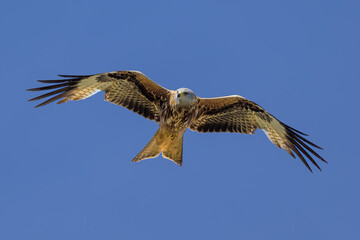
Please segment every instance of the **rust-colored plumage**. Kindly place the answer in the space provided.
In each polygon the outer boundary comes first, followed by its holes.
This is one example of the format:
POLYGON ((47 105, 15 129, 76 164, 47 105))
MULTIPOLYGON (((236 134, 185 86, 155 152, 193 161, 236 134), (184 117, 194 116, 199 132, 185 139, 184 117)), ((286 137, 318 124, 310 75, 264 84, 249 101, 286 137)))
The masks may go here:
POLYGON ((251 101, 237 95, 217 98, 204 98, 196 97, 192 91, 184 88, 174 91, 166 89, 157 84, 138 71, 117 71, 92 75, 58 75, 65 78, 60 80, 39 80, 39 82, 53 84, 45 87, 27 89, 31 91, 53 90, 28 101, 38 100, 49 97, 50 98, 35 107, 43 106, 57 100, 62 103, 72 100, 78 100, 85 99, 100 91, 105 91, 105 100, 129 109, 144 117, 159 123, 159 129, 145 148, 132 160, 136 162, 149 158, 154 158, 160 154, 182 166, 183 142, 183 133, 189 128, 194 131, 203 132, 235 132, 249 134, 254 134, 256 129, 263 129, 270 141, 280 148, 284 149, 295 158, 294 152, 311 172, 311 169, 305 158, 310 160, 315 166, 321 170, 310 153, 320 160, 327 162, 310 147, 322 149, 308 140, 304 138, 305 134, 281 122, 258 105, 251 101))

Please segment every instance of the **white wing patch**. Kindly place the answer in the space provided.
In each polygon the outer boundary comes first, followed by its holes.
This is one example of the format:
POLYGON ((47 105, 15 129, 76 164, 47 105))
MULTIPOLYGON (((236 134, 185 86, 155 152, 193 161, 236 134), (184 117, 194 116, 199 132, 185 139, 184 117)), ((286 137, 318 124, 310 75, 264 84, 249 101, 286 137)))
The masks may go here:
POLYGON ((80 100, 85 99, 97 93, 97 92, 106 90, 107 88, 113 84, 113 82, 98 82, 97 77, 99 76, 91 76, 80 81, 76 89, 76 93, 70 95, 68 98, 72 100, 80 100))
POLYGON ((258 119, 257 123, 258 121, 259 126, 264 132, 271 142, 275 144, 277 147, 285 149, 286 151, 290 153, 291 151, 288 144, 287 139, 286 129, 285 128, 278 120, 271 116, 272 120, 270 123, 261 119, 258 119))

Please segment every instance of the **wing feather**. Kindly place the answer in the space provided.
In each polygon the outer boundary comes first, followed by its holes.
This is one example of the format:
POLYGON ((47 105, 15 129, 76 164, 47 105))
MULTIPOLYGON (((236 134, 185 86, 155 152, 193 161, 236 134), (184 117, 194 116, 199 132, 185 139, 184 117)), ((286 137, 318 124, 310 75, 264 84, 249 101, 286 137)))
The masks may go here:
POLYGON ((285 149, 289 154, 295 158, 294 152, 298 156, 308 169, 312 171, 305 158, 305 157, 313 163, 317 168, 321 170, 319 166, 314 159, 309 153, 310 153, 322 161, 327 162, 309 146, 320 149, 323 149, 306 139, 302 135, 307 136, 307 135, 281 122, 265 110, 255 103, 240 96, 235 95, 233 96, 214 98, 198 98, 198 115, 189 128, 192 130, 200 132, 235 132, 249 134, 254 134, 256 129, 262 129, 272 143, 281 148, 285 149))
MULTIPOLYGON (((66 92, 73 89, 73 87, 67 85, 67 86, 50 92, 39 96, 31 99, 28 101, 33 101, 38 100, 49 97, 50 96, 57 95, 55 94, 66 92)), ((31 91, 37 91, 35 90, 31 89, 33 90, 31 91)))
POLYGON ((58 75, 66 79, 54 80, 40 80, 38 82, 54 84, 43 87, 28 89, 30 91, 41 91, 55 89, 55 90, 31 99, 29 101, 37 100, 52 96, 53 97, 35 107, 43 106, 57 100, 61 99, 57 104, 63 103, 72 100, 80 100, 85 99, 100 91, 105 91, 105 100, 124 107, 152 120, 159 121, 161 106, 169 97, 171 92, 157 84, 138 71, 116 71, 112 72, 90 75, 58 75))

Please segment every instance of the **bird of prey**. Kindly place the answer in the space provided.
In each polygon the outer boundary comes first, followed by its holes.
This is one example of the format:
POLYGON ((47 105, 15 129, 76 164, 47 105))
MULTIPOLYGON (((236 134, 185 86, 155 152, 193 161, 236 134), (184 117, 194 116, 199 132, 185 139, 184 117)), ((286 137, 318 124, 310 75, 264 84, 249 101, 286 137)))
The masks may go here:
POLYGON ((39 82, 53 84, 43 87, 28 89, 30 91, 39 91, 57 89, 29 100, 30 101, 36 100, 52 97, 35 107, 43 106, 57 100, 61 100, 57 104, 64 103, 70 100, 80 100, 85 99, 100 91, 105 91, 105 100, 124 107, 160 124, 159 128, 151 140, 133 160, 135 162, 150 158, 156 158, 161 152, 163 157, 171 160, 181 166, 183 155, 183 134, 189 128, 194 131, 203 132, 232 132, 248 134, 254 134, 256 129, 262 129, 270 140, 278 147, 286 150, 295 159, 294 153, 299 157, 308 169, 312 171, 305 157, 321 170, 310 153, 322 161, 327 162, 310 147, 322 149, 305 138, 307 135, 281 122, 257 104, 243 97, 236 95, 213 98, 201 98, 196 96, 192 90, 185 88, 180 88, 175 91, 166 89, 151 80, 139 71, 115 71, 111 72, 91 75, 58 75, 64 79, 56 80, 38 80, 39 82))

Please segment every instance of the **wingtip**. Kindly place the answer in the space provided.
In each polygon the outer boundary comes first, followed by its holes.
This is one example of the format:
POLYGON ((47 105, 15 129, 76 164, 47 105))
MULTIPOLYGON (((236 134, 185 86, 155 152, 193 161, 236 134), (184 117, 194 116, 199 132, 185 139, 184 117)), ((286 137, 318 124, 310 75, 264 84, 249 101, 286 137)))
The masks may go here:
MULTIPOLYGON (((306 164, 303 162, 307 169, 312 173, 313 173, 313 172, 310 166, 306 163, 306 164)), ((291 155, 294 159, 296 159, 296 155, 291 152, 290 156, 291 155)), ((322 171, 319 166, 317 166, 320 170, 321 171, 322 171)))
POLYGON ((42 106, 46 104, 41 103, 41 104, 35 106, 34 108, 37 108, 42 106))
POLYGON ((321 167, 316 164, 315 166, 322 172, 322 169, 320 168, 321 167))
POLYGON ((306 165, 306 166, 311 173, 313 173, 313 171, 309 165, 306 165))
POLYGON ((58 74, 57 76, 65 78, 84 78, 89 77, 94 75, 70 75, 62 74, 58 74))

